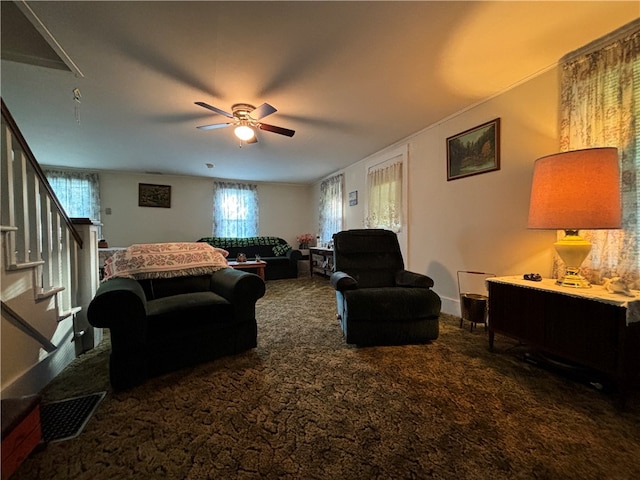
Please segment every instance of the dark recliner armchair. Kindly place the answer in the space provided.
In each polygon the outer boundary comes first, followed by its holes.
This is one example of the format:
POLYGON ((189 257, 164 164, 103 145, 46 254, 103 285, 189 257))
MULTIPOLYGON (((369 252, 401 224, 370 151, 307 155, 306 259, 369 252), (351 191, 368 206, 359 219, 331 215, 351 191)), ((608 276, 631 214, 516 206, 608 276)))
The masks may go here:
POLYGON ((384 345, 418 344, 437 339, 439 334, 439 318, 441 307, 441 298, 430 288, 435 284, 429 276, 406 271, 396 234, 388 230, 376 229, 358 229, 339 232, 333 236, 335 272, 329 280, 336 291, 338 316, 347 343, 365 346, 384 345))

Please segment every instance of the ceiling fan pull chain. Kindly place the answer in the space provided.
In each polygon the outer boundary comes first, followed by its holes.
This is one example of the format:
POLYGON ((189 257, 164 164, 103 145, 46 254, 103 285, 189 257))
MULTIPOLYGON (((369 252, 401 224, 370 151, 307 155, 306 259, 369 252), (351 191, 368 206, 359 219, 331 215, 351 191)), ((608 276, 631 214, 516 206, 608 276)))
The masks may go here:
POLYGON ((75 103, 74 108, 75 119, 77 124, 80 124, 80 112, 81 96, 82 96, 80 91, 78 88, 74 88, 73 91, 74 99, 75 103))

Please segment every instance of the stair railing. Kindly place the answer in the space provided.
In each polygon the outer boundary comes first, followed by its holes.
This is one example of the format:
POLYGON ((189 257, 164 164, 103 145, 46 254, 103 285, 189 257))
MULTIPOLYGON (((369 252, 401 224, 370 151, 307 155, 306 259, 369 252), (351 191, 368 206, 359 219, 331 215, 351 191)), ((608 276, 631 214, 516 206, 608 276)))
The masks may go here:
POLYGON ((78 251, 82 246, 82 238, 65 212, 3 100, 1 104, 2 112, 1 139, 2 150, 0 163, 2 200, 0 210, 0 224, 5 235, 4 243, 5 267, 11 270, 33 268, 35 301, 56 295, 59 321, 77 312, 78 274, 78 251))

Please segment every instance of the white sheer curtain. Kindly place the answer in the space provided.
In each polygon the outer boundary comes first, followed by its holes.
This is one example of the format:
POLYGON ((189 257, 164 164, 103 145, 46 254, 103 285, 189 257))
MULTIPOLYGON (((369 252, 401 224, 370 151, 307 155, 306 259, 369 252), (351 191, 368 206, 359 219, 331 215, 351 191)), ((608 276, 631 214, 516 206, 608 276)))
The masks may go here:
POLYGON ((216 181, 214 185, 213 216, 213 235, 219 237, 230 237, 241 238, 258 236, 259 207, 258 202, 257 186, 248 184, 216 181))
MULTIPOLYGON (((582 231, 581 235, 592 242, 592 252, 582 265, 581 273, 594 284, 602 283, 603 279, 620 276, 633 288, 640 288, 640 260, 638 240, 640 205, 639 199, 640 139, 640 21, 636 21, 611 37, 598 42, 598 47, 569 55, 562 64, 561 80, 560 149, 565 151, 591 147, 618 147, 620 161, 623 211, 623 227, 619 230, 604 230, 582 231)), ((559 270, 556 258, 555 273, 559 270)))
POLYGON ((369 170, 367 177, 367 186, 368 212, 365 222, 366 228, 384 228, 395 232, 399 232, 402 226, 402 161, 378 168, 373 168, 369 170))
POLYGON ((43 171, 48 181, 63 207, 68 217, 73 218, 89 218, 93 220, 100 221, 100 198, 99 177, 97 173, 53 169, 48 167, 43 167, 43 171))
POLYGON ((320 188, 319 221, 319 240, 322 245, 327 244, 332 241, 333 234, 342 230, 343 226, 343 175, 339 174, 322 181, 320 188))

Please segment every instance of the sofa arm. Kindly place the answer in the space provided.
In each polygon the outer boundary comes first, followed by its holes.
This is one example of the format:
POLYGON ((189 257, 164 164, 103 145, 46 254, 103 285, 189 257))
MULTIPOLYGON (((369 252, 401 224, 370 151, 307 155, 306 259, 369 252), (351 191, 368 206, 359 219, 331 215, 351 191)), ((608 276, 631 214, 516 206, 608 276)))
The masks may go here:
POLYGON ((396 277, 396 286, 400 287, 419 288, 430 288, 434 286, 434 282, 431 278, 426 275, 408 271, 406 270, 402 270, 397 272, 396 277))
POLYGON ((257 275, 231 268, 224 268, 214 272, 211 276, 211 290, 220 295, 232 303, 243 302, 250 302, 254 303, 265 294, 266 289, 264 281, 257 275))
POLYGON ((302 259, 302 252, 299 250, 295 249, 291 249, 286 252, 286 256, 288 257, 291 262, 296 262, 296 266, 298 261, 302 259))
POLYGON ((333 288, 338 291, 354 290, 358 288, 358 284, 357 280, 352 277, 344 272, 339 271, 333 273, 330 277, 330 283, 333 288))
POLYGON ((127 278, 113 278, 101 284, 89 305, 87 315, 89 323, 95 327, 104 328, 110 328, 121 325, 131 325, 137 320, 144 321, 146 317, 146 298, 142 287, 136 280, 127 278))

